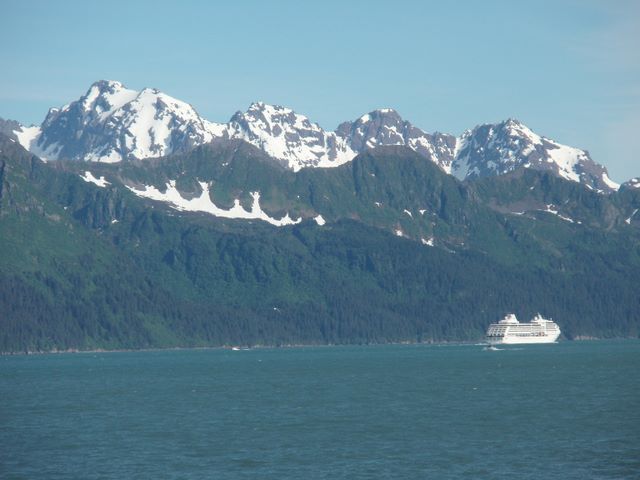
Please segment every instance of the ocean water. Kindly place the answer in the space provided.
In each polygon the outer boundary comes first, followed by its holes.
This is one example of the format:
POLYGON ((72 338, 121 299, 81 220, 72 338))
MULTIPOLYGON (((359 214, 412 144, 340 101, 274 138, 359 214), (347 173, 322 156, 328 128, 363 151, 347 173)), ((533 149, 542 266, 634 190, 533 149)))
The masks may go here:
POLYGON ((0 357, 0 479, 22 479, 250 479, 640 479, 640 341, 597 341, 525 346, 490 352, 474 345, 444 346, 406 345, 232 350, 188 350, 68 354, 0 357))

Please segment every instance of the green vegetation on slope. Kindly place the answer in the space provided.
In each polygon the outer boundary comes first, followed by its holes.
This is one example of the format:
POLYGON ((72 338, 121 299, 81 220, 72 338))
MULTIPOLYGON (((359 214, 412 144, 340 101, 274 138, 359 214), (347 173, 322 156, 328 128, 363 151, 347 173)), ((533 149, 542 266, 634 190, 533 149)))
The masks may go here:
MULTIPOLYGON (((0 351, 13 351, 76 348, 126 348, 238 344, 345 343, 463 340, 480 340, 488 323, 511 310, 526 319, 538 311, 556 318, 567 336, 637 336, 639 320, 640 249, 636 229, 623 223, 616 229, 570 223, 545 212, 533 217, 504 214, 486 206, 492 197, 511 201, 544 175, 521 180, 525 184, 462 185, 422 159, 391 149, 365 154, 349 165, 334 169, 304 171, 295 175, 241 150, 232 158, 202 148, 176 160, 100 167, 114 184, 103 190, 78 178, 79 165, 45 165, 9 144, 1 147, 0 234, 3 252, 0 258, 0 351), (228 191, 227 202, 252 190, 264 191, 265 207, 273 212, 289 209, 321 214, 332 220, 322 228, 309 220, 293 227, 275 228, 263 223, 216 219, 204 214, 180 214, 161 205, 139 199, 114 181, 118 179, 161 185, 168 179, 179 179, 185 192, 197 179, 215 182, 214 196, 228 191), (428 247, 415 240, 433 234, 439 247, 428 247), (402 210, 424 208, 429 218, 405 215, 402 210), (391 233, 398 224, 413 239, 399 238, 391 233), (231 174, 220 165, 229 161, 235 165, 231 174)), ((547 196, 570 185, 549 183, 547 196)), ((611 199, 615 208, 627 208, 631 200, 611 199)))

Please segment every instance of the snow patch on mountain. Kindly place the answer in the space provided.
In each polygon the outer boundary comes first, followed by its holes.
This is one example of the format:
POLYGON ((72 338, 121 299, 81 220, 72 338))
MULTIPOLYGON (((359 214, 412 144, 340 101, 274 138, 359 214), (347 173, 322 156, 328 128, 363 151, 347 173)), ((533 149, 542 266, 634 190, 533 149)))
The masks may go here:
POLYGON ((21 126, 20 129, 13 131, 19 143, 26 149, 31 151, 32 147, 32 144, 36 141, 40 134, 41 130, 39 126, 30 126, 32 127, 21 126))
POLYGON ((54 159, 56 159, 59 152, 62 148, 61 144, 57 142, 52 143, 43 148, 39 144, 40 138, 42 131, 40 126, 33 126, 27 127, 22 125, 12 132, 15 137, 22 146, 45 162, 54 159))
POLYGON ((553 214, 554 215, 561 219, 570 223, 575 223, 579 224, 583 223, 580 221, 576 221, 559 213, 559 210, 553 204, 549 204, 548 206, 547 204, 545 209, 540 211, 553 214))
POLYGON ((421 238, 421 243, 424 245, 433 247, 435 245, 433 236, 428 238, 429 239, 421 238))
POLYGON ((205 182, 198 182, 202 190, 201 196, 190 199, 184 198, 177 189, 175 180, 171 180, 167 183, 164 193, 154 186, 145 185, 144 190, 139 190, 133 187, 126 187, 138 196, 170 204, 171 207, 179 211, 200 212, 208 213, 217 217, 233 219, 261 220, 278 227, 300 223, 302 219, 292 220, 288 213, 280 219, 271 218, 260 206, 260 192, 250 192, 253 200, 250 212, 246 210, 241 206, 239 199, 235 199, 233 207, 227 211, 217 206, 212 202, 209 184, 205 182))
POLYGON ((610 179, 607 172, 603 172, 601 178, 601 179, 610 189, 615 191, 619 189, 621 185, 618 183, 610 179))
POLYGON ((80 175, 80 179, 81 177, 85 182, 92 183, 98 186, 103 188, 110 184, 111 183, 107 181, 104 176, 99 177, 101 178, 97 178, 89 171, 85 171, 83 175, 80 175))

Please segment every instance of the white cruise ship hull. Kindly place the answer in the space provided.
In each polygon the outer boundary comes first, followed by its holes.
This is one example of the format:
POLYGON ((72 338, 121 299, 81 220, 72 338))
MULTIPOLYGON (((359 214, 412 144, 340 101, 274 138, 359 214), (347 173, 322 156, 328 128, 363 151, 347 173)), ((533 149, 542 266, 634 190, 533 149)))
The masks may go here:
POLYGON ((560 335, 558 334, 556 335, 534 336, 511 336, 503 337, 495 338, 497 337, 487 338, 487 342, 492 345, 503 344, 544 344, 555 343, 560 335))
POLYGON ((557 340, 561 333, 560 329, 556 323, 551 320, 545 319, 539 314, 534 317, 531 322, 525 323, 520 323, 516 318, 515 314, 511 313, 497 323, 492 323, 489 327, 486 334, 486 339, 489 344, 542 344, 553 343, 557 340))

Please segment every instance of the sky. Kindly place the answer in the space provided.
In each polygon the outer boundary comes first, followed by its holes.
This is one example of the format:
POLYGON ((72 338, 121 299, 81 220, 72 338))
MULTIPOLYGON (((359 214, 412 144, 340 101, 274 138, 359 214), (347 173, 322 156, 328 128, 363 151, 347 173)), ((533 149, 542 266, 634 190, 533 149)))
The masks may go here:
POLYGON ((211 121, 224 122, 255 100, 290 107, 330 130, 376 108, 393 108, 422 130, 458 134, 477 125, 516 117, 539 134, 589 151, 593 159, 607 167, 613 180, 621 182, 640 174, 640 2, 619 0, 485 1, 249 1, 73 1, 0 0, 0 117, 40 125, 49 107, 65 105, 81 96, 96 79, 118 80, 133 90, 151 86, 193 105, 200 114, 211 121))

